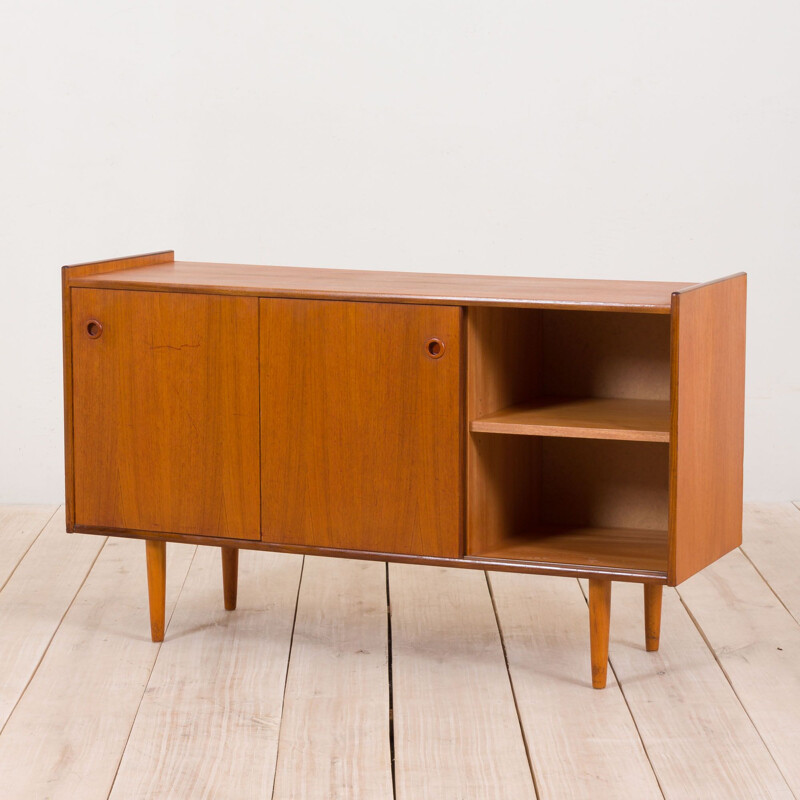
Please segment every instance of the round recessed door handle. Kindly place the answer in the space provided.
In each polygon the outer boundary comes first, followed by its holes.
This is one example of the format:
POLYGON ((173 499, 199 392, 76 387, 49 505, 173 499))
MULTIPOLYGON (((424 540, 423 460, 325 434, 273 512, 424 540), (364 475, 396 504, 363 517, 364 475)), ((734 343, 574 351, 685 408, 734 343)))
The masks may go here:
POLYGON ((95 339, 99 338, 103 332, 103 328, 102 324, 98 321, 94 319, 89 319, 86 323, 85 329, 87 334, 90 338, 95 339))
POLYGON ((432 359, 437 359, 442 357, 445 351, 445 344, 440 338, 432 337, 425 344, 425 352, 428 357, 432 359))

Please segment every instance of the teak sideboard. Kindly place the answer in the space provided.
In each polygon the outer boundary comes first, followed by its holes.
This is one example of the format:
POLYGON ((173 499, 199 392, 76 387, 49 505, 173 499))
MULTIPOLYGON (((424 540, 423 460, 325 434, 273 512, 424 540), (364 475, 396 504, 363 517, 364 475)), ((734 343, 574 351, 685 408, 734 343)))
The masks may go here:
POLYGON ((238 549, 245 548, 588 578, 592 684, 601 689, 606 683, 611 581, 642 582, 646 649, 658 649, 662 585, 676 585, 741 543, 746 277, 743 273, 703 284, 520 278, 315 269, 180 262, 168 251, 63 268, 67 530, 141 538, 146 542, 152 639, 164 639, 166 541, 220 546, 225 608, 236 606, 238 549))

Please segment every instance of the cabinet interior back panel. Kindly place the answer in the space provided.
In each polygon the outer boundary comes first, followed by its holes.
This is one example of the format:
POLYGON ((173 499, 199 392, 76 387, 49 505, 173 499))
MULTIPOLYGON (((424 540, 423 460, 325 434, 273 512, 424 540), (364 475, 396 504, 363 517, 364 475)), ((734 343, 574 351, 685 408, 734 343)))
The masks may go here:
POLYGON ((668 400, 670 389, 670 317, 626 313, 570 312, 546 310, 540 311, 542 328, 541 393, 548 396, 635 398, 645 400, 668 400))
POLYGON ((668 527, 669 503, 669 449, 666 443, 627 442, 583 439, 541 439, 539 522, 546 525, 584 526, 596 528, 625 528, 666 531, 668 527))

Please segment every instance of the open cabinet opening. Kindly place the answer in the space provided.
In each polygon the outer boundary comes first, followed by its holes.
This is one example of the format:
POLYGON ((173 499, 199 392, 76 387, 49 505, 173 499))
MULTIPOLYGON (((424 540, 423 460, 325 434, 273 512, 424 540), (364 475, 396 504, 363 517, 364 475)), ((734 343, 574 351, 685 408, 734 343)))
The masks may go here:
POLYGON ((669 431, 669 316, 610 312, 510 309, 470 309, 467 391, 468 442, 467 556, 664 573, 668 565, 669 431))

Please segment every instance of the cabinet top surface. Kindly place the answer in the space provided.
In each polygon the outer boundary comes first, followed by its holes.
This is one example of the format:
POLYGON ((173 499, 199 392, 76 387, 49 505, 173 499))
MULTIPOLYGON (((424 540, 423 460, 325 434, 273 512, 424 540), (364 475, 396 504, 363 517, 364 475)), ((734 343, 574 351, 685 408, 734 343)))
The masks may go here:
POLYGON ((672 293, 694 285, 690 283, 489 276, 333 269, 170 261, 162 264, 117 270, 71 278, 70 285, 76 287, 194 292, 261 296, 408 302, 454 305, 485 305, 632 311, 650 313, 670 313, 672 293))

